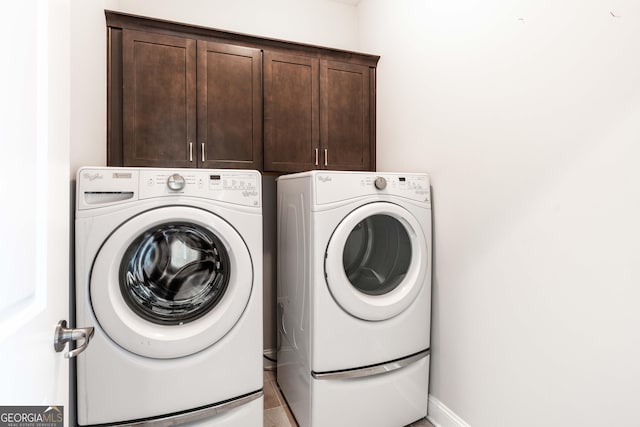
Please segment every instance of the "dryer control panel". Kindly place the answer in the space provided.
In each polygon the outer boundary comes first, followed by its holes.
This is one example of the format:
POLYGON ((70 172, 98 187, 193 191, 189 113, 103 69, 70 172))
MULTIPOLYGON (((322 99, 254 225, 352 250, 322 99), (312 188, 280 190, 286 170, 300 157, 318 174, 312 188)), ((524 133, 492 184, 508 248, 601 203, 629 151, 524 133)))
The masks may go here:
POLYGON ((315 195, 316 203, 320 205, 352 199, 365 196, 379 195, 401 197, 430 205, 430 183, 429 176, 425 174, 377 173, 364 173, 352 172, 346 173, 334 171, 330 172, 314 172, 315 186, 315 195))

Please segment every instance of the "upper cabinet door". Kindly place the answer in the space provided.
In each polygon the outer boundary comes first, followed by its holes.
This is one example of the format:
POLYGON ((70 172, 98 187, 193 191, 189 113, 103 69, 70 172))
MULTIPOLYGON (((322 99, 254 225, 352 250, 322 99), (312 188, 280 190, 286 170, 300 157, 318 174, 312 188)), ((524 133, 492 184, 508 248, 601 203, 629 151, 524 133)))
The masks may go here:
POLYGON ((319 161, 319 139, 318 90, 319 74, 318 59, 270 52, 264 52, 264 59, 264 170, 283 172, 303 171, 317 168, 319 161))
POLYGON ((124 29, 122 42, 123 92, 123 166, 165 166, 169 163, 175 167, 195 167, 194 156, 196 137, 196 43, 194 39, 124 29))
POLYGON ((197 45, 198 130, 197 151, 198 166, 210 168, 239 168, 262 169, 262 53, 260 49, 250 48, 198 40, 197 45))
POLYGON ((370 70, 367 66, 324 60, 320 60, 320 95, 321 101, 320 112, 322 159, 322 168, 340 170, 372 170, 371 153, 373 144, 372 133, 372 115, 373 107, 371 103, 370 70))

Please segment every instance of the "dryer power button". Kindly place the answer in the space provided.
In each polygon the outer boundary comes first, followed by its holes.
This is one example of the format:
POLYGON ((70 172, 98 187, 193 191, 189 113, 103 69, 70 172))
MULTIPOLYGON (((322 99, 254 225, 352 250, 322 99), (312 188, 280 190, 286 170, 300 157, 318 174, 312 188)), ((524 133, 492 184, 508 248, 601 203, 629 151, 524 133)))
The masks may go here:
POLYGON ((383 177, 377 177, 374 182, 375 188, 379 189, 377 190, 382 190, 386 188, 387 184, 387 182, 385 178, 383 177))

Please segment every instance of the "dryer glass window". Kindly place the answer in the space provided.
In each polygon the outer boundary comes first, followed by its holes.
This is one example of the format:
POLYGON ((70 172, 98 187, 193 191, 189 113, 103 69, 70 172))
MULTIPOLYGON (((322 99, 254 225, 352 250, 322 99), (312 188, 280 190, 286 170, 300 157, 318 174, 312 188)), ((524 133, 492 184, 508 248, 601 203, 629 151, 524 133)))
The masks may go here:
POLYGON ((120 264, 120 288, 127 305, 138 315, 154 323, 173 325, 193 321, 207 314, 220 300, 228 287, 230 270, 228 254, 223 244, 210 230, 194 224, 184 223, 167 223, 148 230, 140 236, 128 247, 120 264))
POLYGON ((411 260, 411 241, 404 226, 396 219, 388 215, 380 215, 369 216, 355 226, 346 240, 343 256, 343 263, 345 272, 352 285, 361 292, 370 295, 383 295, 395 289, 404 278, 409 268, 411 260))

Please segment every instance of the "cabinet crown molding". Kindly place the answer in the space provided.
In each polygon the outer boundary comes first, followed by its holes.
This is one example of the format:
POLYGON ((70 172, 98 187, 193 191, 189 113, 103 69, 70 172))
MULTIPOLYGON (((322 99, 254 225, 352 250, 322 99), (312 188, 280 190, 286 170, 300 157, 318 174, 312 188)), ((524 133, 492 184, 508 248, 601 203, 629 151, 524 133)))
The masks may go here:
POLYGON ((129 14, 105 9, 106 22, 108 28, 116 28, 158 32, 170 35, 188 36, 209 41, 227 43, 231 42, 238 45, 285 53, 314 57, 319 59, 336 60, 369 66, 375 68, 381 56, 314 45, 256 36, 172 21, 129 14))

